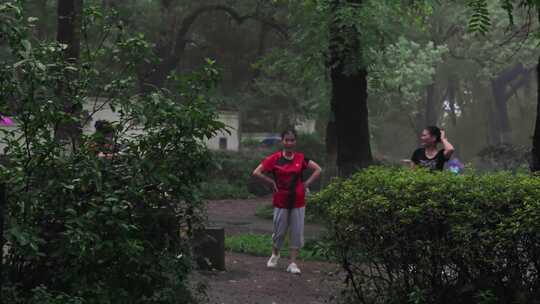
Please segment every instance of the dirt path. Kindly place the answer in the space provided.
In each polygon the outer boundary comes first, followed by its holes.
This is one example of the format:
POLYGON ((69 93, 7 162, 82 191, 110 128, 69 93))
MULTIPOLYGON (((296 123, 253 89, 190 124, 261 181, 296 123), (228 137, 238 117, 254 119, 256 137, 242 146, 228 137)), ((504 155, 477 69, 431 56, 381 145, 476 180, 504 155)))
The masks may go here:
POLYGON ((208 303, 215 304, 234 304, 238 303, 255 304, 306 304, 335 303, 335 293, 342 281, 338 266, 334 264, 315 262, 301 262, 300 266, 302 270, 302 275, 293 275, 286 272, 287 261, 280 261, 278 268, 274 269, 266 269, 266 258, 233 253, 227 253, 226 259, 227 271, 223 272, 210 272, 204 273, 208 286, 208 303))
MULTIPOLYGON (((283 258, 276 269, 270 269, 266 268, 267 257, 258 257, 242 254, 226 252, 226 271, 201 272, 202 276, 208 285, 207 295, 209 304, 234 304, 238 303, 255 304, 303 304, 336 303, 335 297, 343 281, 343 275, 338 265, 324 262, 300 261, 299 266, 302 271, 302 275, 293 275, 286 272, 287 260, 283 258)), ((242 233, 272 233, 272 221, 259 218, 254 215, 257 207, 271 202, 269 198, 262 199, 213 201, 208 203, 209 224, 224 227, 226 236, 242 233)), ((323 233, 323 228, 317 225, 308 224, 305 230, 306 238, 315 237, 323 233)))
MULTIPOLYGON (((272 221, 268 219, 263 219, 255 216, 255 212, 258 207, 265 205, 271 205, 271 197, 241 200, 218 200, 208 202, 208 208, 209 226, 215 226, 224 227, 226 236, 244 233, 265 234, 272 234, 272 221)), ((315 238, 323 233, 323 226, 312 224, 305 224, 305 238, 315 238)))

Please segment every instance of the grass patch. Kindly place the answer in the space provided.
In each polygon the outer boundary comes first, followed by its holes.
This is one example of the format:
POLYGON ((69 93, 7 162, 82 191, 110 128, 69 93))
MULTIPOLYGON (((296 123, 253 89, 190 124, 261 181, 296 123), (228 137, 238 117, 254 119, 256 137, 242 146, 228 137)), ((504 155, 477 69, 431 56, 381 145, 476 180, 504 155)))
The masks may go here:
MULTIPOLYGON (((268 256, 271 254, 272 246, 272 242, 271 235, 251 234, 242 234, 238 235, 232 236, 225 238, 225 248, 230 251, 240 253, 244 253, 257 256, 268 256)), ((316 240, 305 240, 305 246, 300 251, 299 257, 301 260, 324 261, 328 261, 328 258, 322 253, 323 249, 320 243, 316 240)), ((287 238, 281 252, 281 257, 289 257, 288 241, 287 238)))
POLYGON ((265 204, 256 208, 255 215, 256 216, 260 218, 265 219, 272 220, 273 218, 273 205, 271 204, 265 204))

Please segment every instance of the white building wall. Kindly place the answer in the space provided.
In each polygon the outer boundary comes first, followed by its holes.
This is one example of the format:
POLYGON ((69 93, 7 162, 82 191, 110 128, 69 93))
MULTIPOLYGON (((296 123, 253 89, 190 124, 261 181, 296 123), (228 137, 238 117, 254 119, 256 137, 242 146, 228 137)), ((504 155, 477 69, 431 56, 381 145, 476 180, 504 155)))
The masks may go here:
POLYGON ((225 124, 229 133, 225 131, 221 131, 215 136, 207 140, 206 144, 209 149, 214 150, 218 150, 239 151, 240 147, 240 138, 239 133, 240 123, 239 114, 236 112, 228 111, 220 112, 218 120, 225 124))
MULTIPOLYGON (((85 121, 86 123, 83 127, 83 134, 93 134, 95 131, 95 122, 99 120, 105 120, 111 122, 120 122, 120 114, 113 111, 107 103, 107 99, 101 98, 89 98, 89 101, 83 105, 83 109, 87 114, 92 116, 85 121)), ((130 134, 140 134, 142 131, 135 126, 127 133, 130 134)))
POLYGON ((309 119, 310 120, 306 120, 298 121, 295 127, 298 133, 307 134, 313 134, 315 131, 315 120, 309 119))
MULTIPOLYGON (((224 123, 227 127, 230 134, 223 131, 219 132, 216 136, 206 140, 206 144, 209 149, 216 150, 221 150, 223 149, 233 151, 238 151, 240 147, 239 129, 240 125, 239 120, 239 116, 237 112, 231 112, 225 111, 219 113, 219 117, 218 120, 224 123)), ((92 115, 83 127, 83 134, 91 134, 95 132, 95 122, 99 120, 106 120, 112 122, 118 122, 121 116, 117 113, 112 111, 109 105, 102 106, 106 99, 96 99, 92 98, 83 106, 83 110, 92 115)), ((0 154, 3 154, 4 149, 6 146, 2 139, 2 133, 0 133, 0 154)), ((129 132, 129 134, 140 134, 140 130, 136 128, 129 132)), ((14 130, 17 126, 6 127, 8 126, 0 126, 1 129, 9 129, 14 130)))

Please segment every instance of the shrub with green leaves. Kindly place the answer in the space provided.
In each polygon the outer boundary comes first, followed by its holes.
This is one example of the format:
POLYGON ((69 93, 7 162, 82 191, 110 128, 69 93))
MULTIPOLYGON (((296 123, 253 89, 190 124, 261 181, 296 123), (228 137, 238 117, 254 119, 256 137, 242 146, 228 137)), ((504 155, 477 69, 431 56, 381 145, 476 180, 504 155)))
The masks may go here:
POLYGON ((348 274, 348 294, 356 303, 540 303, 540 179, 533 176, 507 173, 454 175, 446 172, 431 173, 421 170, 408 170, 373 167, 358 173, 346 180, 337 180, 322 191, 314 200, 312 207, 325 215, 330 233, 330 250, 343 265, 348 274))
POLYGON ((211 175, 205 181, 202 188, 202 195, 207 199, 237 199, 248 198, 256 194, 263 193, 267 194, 272 192, 266 189, 267 187, 251 176, 252 172, 264 157, 264 154, 257 152, 222 152, 214 151, 212 155, 211 175))
POLYGON ((203 204, 198 195, 198 186, 206 175, 211 157, 202 141, 223 127, 204 94, 215 84, 218 75, 211 60, 201 72, 182 78, 174 92, 159 88, 147 93, 138 93, 135 74, 138 61, 151 59, 147 43, 142 36, 131 37, 91 8, 85 9, 85 18, 94 18, 94 25, 114 40, 106 40, 101 49, 85 52, 77 62, 63 60, 64 46, 55 42, 33 42, 28 35, 28 25, 17 2, 0 4, 0 38, 8 43, 5 50, 9 51, 0 64, 0 100, 10 102, 0 104, 0 112, 13 114, 18 122, 17 129, 4 131, 1 138, 8 146, 6 151, 7 163, 1 166, 0 177, 7 189, 8 199, 4 255, 3 302, 11 303, 191 303, 193 299, 185 281, 192 265, 191 234, 202 225, 203 204), (115 123, 114 145, 120 148, 119 152, 101 158, 96 150, 97 137, 76 132, 76 126, 82 123, 83 115, 77 111, 66 112, 66 104, 79 109, 83 101, 97 92, 107 101, 100 106, 114 108, 120 115, 120 121, 115 123), (59 138, 58 131, 61 126, 69 126, 77 138, 59 138))

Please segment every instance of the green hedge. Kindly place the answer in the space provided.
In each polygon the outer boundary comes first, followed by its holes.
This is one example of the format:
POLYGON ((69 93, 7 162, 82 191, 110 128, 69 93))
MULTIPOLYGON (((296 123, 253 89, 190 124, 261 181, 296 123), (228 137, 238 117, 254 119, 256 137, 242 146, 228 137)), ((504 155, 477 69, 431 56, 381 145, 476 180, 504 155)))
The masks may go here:
POLYGON ((349 275, 347 291, 351 301, 365 303, 540 303, 540 179, 526 175, 513 175, 509 173, 502 173, 483 175, 460 175, 373 167, 358 173, 348 180, 337 180, 315 197, 312 206, 326 217, 329 230, 330 252, 340 260, 349 275))

